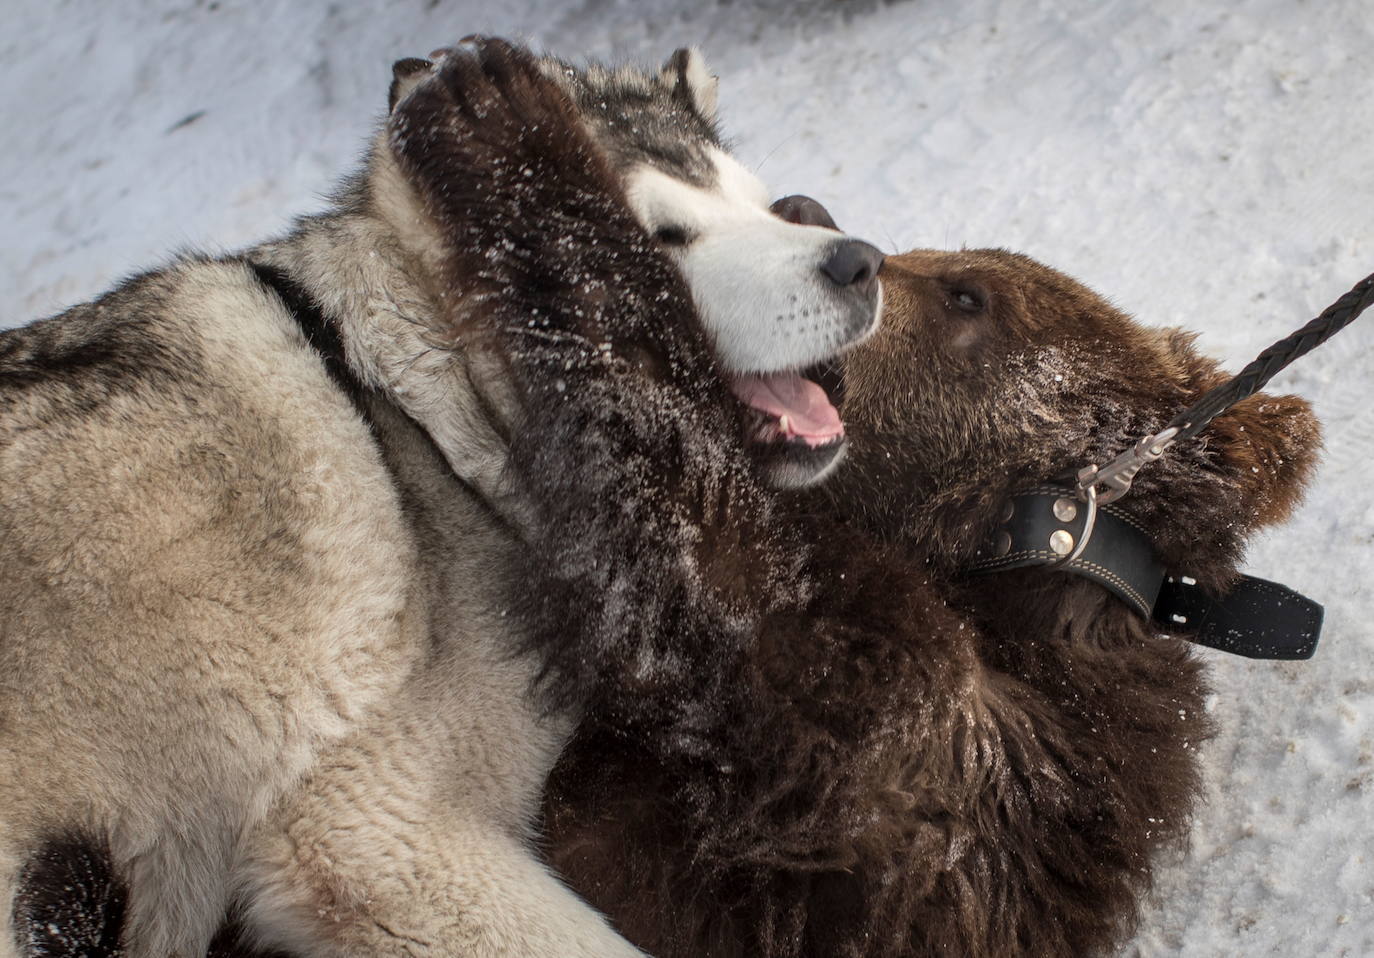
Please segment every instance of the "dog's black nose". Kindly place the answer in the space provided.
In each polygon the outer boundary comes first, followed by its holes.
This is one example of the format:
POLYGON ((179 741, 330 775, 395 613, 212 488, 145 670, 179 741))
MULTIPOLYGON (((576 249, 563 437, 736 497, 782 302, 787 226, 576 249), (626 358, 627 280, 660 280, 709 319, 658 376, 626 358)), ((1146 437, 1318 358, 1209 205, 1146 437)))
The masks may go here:
POLYGON ((838 231, 837 225, 824 206, 814 199, 804 195, 795 194, 777 200, 770 206, 770 210, 781 219, 794 224, 818 226, 838 231))
POLYGON ((874 282, 885 257, 877 248, 861 240, 845 239, 836 244, 830 255, 821 265, 821 270, 839 286, 867 286, 874 282))

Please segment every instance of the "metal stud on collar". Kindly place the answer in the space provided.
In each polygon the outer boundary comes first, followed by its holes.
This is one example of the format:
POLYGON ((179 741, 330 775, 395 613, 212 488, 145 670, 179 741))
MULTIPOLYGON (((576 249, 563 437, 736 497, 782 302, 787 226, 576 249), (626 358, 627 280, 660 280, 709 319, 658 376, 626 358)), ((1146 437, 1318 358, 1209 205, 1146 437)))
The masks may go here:
MULTIPOLYGON (((1072 536, 1066 533, 1072 550, 1066 555, 1048 564, 1047 568, 1053 569, 1069 565, 1081 555, 1090 541, 1094 530, 1099 499, 1096 485, 1090 485, 1085 488, 1080 486, 1078 490, 1079 497, 1086 503, 1087 508, 1082 531, 1075 544, 1072 536)), ((1072 521, 1072 515, 1066 520, 1061 515, 1061 504, 1068 501, 1061 498, 1054 503, 1053 512, 1063 521, 1072 521)), ((1058 551, 1051 544, 1052 551, 1058 551)))

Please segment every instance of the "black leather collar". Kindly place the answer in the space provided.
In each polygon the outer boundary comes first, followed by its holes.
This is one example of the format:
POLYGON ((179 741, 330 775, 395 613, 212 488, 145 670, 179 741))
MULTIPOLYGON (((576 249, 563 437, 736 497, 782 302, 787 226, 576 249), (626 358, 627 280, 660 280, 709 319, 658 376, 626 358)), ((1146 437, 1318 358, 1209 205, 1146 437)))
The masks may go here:
MULTIPOLYGON (((1060 563, 1072 552, 1081 538, 1087 509, 1070 488, 1043 485, 1015 495, 1004 509, 1003 521, 968 570, 981 573, 1060 563)), ((1145 618, 1150 616, 1166 572, 1157 560, 1150 539, 1129 515, 1113 505, 1100 505, 1092 537, 1080 555, 1057 568, 1097 581, 1145 618)))
POLYGON ((1071 488, 1045 485, 1015 495, 1005 508, 1003 519, 967 570, 979 574, 1029 567, 1049 567, 1096 581, 1142 616, 1199 644, 1248 657, 1266 659, 1308 659, 1314 654, 1324 614, 1321 605, 1284 586, 1245 575, 1223 596, 1209 594, 1187 575, 1165 573, 1147 533, 1131 516, 1113 504, 1099 504, 1091 538, 1079 554, 1067 562, 1081 538, 1088 509, 1071 488))

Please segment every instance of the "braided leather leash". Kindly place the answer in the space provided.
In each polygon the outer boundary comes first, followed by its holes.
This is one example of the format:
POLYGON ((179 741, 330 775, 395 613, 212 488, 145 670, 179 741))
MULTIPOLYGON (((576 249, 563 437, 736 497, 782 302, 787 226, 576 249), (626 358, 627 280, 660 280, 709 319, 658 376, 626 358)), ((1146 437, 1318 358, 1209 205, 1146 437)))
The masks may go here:
POLYGON ((1217 415, 1263 388, 1278 372, 1347 326, 1374 302, 1374 274, 1360 282, 1317 317, 1292 334, 1270 346, 1230 381, 1207 392, 1194 404, 1174 418, 1167 426, 1180 429, 1173 441, 1191 438, 1207 426, 1217 415))
POLYGON ((1348 325, 1374 303, 1374 273, 1362 280, 1319 315, 1295 332, 1268 347, 1231 380, 1209 391, 1175 417, 1160 431, 1142 438, 1129 449, 1105 465, 1089 465, 1078 472, 1075 493, 1088 507, 1087 522, 1074 550, 1054 565, 1064 565, 1079 557, 1092 534, 1097 505, 1116 501, 1128 492, 1135 476, 1143 466, 1159 458, 1176 442, 1194 437, 1203 430, 1220 414, 1261 389, 1280 371, 1348 325))

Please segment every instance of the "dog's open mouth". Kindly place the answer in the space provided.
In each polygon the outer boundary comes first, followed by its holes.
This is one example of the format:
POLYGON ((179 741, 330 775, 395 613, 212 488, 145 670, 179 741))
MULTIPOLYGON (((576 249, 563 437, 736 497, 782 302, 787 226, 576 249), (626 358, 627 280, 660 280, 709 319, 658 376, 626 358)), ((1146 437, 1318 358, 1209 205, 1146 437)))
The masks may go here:
POLYGON ((796 372, 776 372, 767 374, 734 377, 731 383, 732 392, 755 414, 749 439, 754 442, 800 441, 813 448, 841 440, 844 436, 844 426, 837 410, 822 386, 796 372))
POLYGON ((818 480, 838 462, 844 445, 845 431, 837 406, 842 396, 843 382, 839 364, 831 360, 803 371, 778 371, 767 373, 737 374, 730 377, 730 389, 745 407, 743 416, 745 439, 775 485, 786 487, 802 486, 818 480))

